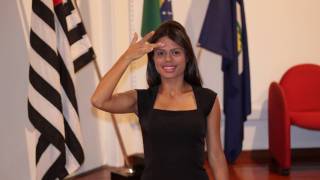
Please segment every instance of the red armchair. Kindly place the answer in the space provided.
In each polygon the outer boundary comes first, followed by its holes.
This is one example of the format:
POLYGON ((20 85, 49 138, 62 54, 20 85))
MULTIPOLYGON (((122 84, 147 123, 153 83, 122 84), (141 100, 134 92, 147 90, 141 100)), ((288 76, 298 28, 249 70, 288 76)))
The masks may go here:
POLYGON ((320 130, 320 66, 312 64, 303 64, 301 65, 297 65, 289 69, 282 77, 280 83, 272 82, 269 88, 268 117, 269 147, 269 151, 273 160, 281 171, 280 172, 285 175, 289 174, 289 170, 291 165, 291 154, 290 131, 291 124, 299 127, 316 130, 320 130))

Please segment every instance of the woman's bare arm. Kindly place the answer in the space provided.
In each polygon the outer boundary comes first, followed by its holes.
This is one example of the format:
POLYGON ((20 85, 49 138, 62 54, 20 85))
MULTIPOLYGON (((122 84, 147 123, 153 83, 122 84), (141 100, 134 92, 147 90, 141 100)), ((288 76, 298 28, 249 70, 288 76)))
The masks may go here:
POLYGON ((228 168, 223 150, 222 148, 220 136, 220 118, 221 120, 220 113, 220 106, 218 98, 217 97, 215 101, 209 116, 208 114, 207 123, 208 121, 207 128, 207 144, 208 160, 212 171, 213 171, 215 179, 218 180, 228 180, 229 178, 228 172, 228 168))
POLYGON ((113 94, 114 90, 120 79, 124 73, 131 62, 138 59, 147 53, 151 52, 155 48, 163 46, 159 43, 154 44, 146 43, 148 39, 152 36, 154 32, 151 32, 145 35, 139 42, 136 32, 133 39, 129 47, 108 72, 104 76, 100 82, 91 98, 92 105, 97 108, 108 112, 115 113, 128 113, 137 111, 137 94, 135 90, 128 91, 123 93, 113 94))

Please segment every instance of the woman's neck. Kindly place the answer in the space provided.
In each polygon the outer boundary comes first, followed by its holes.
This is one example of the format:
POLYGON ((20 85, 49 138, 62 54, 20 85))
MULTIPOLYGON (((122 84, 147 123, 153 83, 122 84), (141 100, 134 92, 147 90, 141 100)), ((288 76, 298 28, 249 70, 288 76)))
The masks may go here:
POLYGON ((190 91, 191 86, 186 82, 184 81, 162 81, 160 85, 159 90, 160 93, 165 95, 174 96, 178 95, 183 94, 186 92, 190 91))

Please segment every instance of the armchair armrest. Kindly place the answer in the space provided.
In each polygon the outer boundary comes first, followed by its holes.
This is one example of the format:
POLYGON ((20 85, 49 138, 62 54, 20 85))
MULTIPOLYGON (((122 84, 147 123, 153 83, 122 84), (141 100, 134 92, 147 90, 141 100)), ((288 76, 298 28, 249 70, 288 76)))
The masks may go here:
POLYGON ((291 149, 290 134, 290 119, 288 111, 287 103, 285 97, 284 91, 278 83, 272 82, 269 88, 268 116, 269 150, 271 154, 280 166, 282 168, 289 168, 291 164, 291 152, 290 147, 291 149))

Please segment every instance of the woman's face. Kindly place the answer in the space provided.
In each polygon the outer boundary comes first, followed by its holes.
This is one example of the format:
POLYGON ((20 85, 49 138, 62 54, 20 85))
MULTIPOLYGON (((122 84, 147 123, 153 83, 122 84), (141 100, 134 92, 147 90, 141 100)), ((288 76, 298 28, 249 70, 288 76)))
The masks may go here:
POLYGON ((166 36, 161 38, 156 42, 160 42, 164 44, 164 46, 160 48, 155 49, 154 52, 154 59, 155 67, 157 71, 160 75, 162 79, 183 78, 186 65, 186 59, 184 49, 176 43, 166 36))

